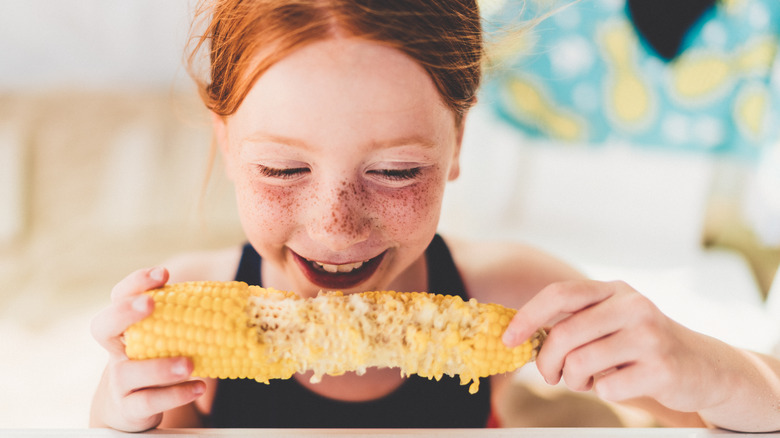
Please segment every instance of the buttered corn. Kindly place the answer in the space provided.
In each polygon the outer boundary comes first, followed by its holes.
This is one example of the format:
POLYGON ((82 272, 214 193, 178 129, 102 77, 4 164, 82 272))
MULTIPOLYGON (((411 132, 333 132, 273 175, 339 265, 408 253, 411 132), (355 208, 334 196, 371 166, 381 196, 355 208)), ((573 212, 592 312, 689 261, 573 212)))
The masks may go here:
POLYGON ((438 380, 444 375, 459 375, 462 385, 470 384, 470 393, 478 391, 480 377, 512 371, 533 359, 545 335, 541 330, 520 346, 507 349, 500 337, 516 311, 499 305, 464 301, 459 297, 418 292, 404 293, 389 291, 343 295, 337 292, 324 293, 314 298, 301 298, 293 293, 252 286, 239 282, 191 282, 173 284, 148 292, 155 300, 155 309, 152 315, 129 328, 124 334, 127 356, 134 359, 186 356, 192 358, 195 376, 217 378, 253 378, 262 382, 278 378, 288 378, 297 372, 313 371, 313 380, 317 381, 324 375, 339 375, 352 370, 361 375, 369 367, 397 367, 403 375, 415 374, 438 380))

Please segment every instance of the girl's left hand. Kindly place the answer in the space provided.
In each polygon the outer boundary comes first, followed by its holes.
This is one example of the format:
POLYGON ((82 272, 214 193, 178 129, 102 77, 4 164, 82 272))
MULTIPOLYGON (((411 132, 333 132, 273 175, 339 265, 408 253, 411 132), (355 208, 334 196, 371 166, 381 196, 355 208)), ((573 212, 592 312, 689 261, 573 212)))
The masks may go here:
POLYGON ((690 412, 700 410, 719 403, 728 396, 726 388, 718 389, 718 341, 685 328, 664 315, 651 301, 623 282, 572 281, 552 284, 542 290, 519 310, 504 334, 504 342, 510 346, 518 345, 539 327, 549 327, 548 336, 536 360, 540 373, 549 384, 557 384, 562 379, 571 390, 584 391, 593 389, 598 396, 608 401, 622 401, 643 397, 650 397, 670 409, 690 412))

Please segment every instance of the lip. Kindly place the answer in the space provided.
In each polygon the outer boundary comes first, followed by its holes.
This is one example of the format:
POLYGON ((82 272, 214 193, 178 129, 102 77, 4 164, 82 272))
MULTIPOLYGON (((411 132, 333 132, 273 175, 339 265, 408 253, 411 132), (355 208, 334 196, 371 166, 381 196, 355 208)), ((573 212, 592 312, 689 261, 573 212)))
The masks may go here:
POLYGON ((361 267, 349 273, 330 273, 315 268, 310 261, 291 250, 291 254, 306 278, 314 284, 324 289, 335 290, 349 289, 355 287, 369 279, 376 271, 387 252, 383 252, 377 256, 363 263, 361 267))

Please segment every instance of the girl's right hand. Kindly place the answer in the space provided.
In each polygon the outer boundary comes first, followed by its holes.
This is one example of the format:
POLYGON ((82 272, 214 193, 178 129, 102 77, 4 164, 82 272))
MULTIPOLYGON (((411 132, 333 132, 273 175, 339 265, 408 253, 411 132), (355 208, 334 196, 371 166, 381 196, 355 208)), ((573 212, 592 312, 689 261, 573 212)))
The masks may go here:
POLYGON ((122 280, 112 289, 110 305, 99 313, 92 321, 91 330, 93 337, 109 354, 108 363, 93 400, 90 423, 91 427, 110 427, 118 430, 135 432, 148 430, 157 427, 162 420, 163 412, 192 402, 205 392, 205 381, 191 380, 192 362, 184 357, 143 360, 130 360, 126 355, 122 335, 129 326, 141 320, 152 313, 154 305, 153 299, 142 292, 163 286, 167 282, 168 272, 163 268, 152 268, 137 271, 122 280))

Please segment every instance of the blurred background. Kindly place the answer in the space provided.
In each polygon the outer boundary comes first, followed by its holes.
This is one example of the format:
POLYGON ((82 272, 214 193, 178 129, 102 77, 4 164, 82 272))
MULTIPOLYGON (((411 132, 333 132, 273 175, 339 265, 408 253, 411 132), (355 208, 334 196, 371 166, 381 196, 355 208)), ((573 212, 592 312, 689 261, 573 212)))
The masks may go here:
POLYGON ((86 427, 90 398, 107 358, 88 333, 91 318, 107 303, 112 285, 137 268, 155 265, 182 251, 220 247, 241 242, 240 227, 235 216, 231 189, 221 176, 218 162, 207 189, 203 190, 209 166, 210 130, 207 116, 181 63, 193 2, 186 0, 140 0, 131 2, 108 0, 28 1, 2 0, 0 19, 0 347, 0 427, 86 427))
MULTIPOLYGON (((0 195, 0 428, 35 427, 86 427, 91 396, 106 358, 89 334, 90 319, 107 303, 111 286, 134 269, 158 264, 179 252, 223 247, 243 241, 230 190, 218 162, 209 166, 210 132, 208 118, 181 63, 194 0, 27 0, 0 0, 0 195)), ((774 279, 780 256, 776 217, 778 160, 767 153, 777 139, 767 138, 749 152, 730 153, 711 114, 698 116, 714 103, 704 99, 656 129, 647 124, 626 133, 610 124, 642 103, 642 86, 663 87, 676 64, 633 54, 631 47, 645 47, 637 38, 617 33, 611 51, 587 45, 587 32, 625 31, 626 2, 622 0, 584 0, 544 21, 522 38, 511 36, 494 62, 481 100, 469 118, 462 154, 462 175, 446 195, 441 231, 481 239, 512 239, 539 245, 600 280, 624 279, 650 297, 671 316, 693 328, 747 348, 770 352, 780 340, 780 287, 774 279), (575 98, 573 110, 548 87, 563 88, 566 79, 589 75, 605 80, 598 86, 559 92, 575 98), (609 91, 614 84, 628 84, 627 112, 609 112, 609 91), (664 132, 688 147, 668 147, 672 140, 638 140, 642 130, 664 132), (575 135, 577 123, 615 133, 602 138, 575 135), (606 24, 588 28, 581 24, 595 23, 594 14, 606 24), (638 64, 642 74, 627 74, 638 64)), ((716 93, 732 96, 746 78, 768 90, 780 76, 775 74, 776 22, 761 22, 760 0, 731 0, 711 19, 723 26, 731 20, 765 30, 766 43, 755 57, 730 58, 707 67, 758 64, 764 69, 739 69, 741 76, 723 81, 716 93)), ((730 53, 729 38, 702 25, 702 43, 678 59, 704 59, 704 55, 730 53)), ((506 13, 512 2, 486 0, 483 4, 489 26, 509 17, 525 23, 519 12, 506 13)), ((763 120, 774 114, 768 109, 752 117, 763 120)), ((651 105, 653 115, 664 114, 657 103, 651 105)))

